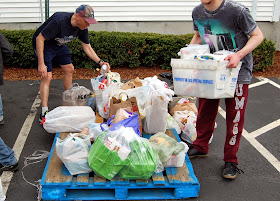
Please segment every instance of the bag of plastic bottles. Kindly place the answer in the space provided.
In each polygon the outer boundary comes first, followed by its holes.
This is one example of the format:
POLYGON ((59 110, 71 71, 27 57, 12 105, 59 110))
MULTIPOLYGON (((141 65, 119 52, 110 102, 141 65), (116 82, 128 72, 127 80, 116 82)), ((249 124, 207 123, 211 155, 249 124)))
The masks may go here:
POLYGON ((83 86, 79 86, 79 84, 77 83, 73 83, 69 89, 63 92, 63 101, 62 105, 65 106, 86 106, 88 102, 89 95, 91 91, 85 87, 83 86))

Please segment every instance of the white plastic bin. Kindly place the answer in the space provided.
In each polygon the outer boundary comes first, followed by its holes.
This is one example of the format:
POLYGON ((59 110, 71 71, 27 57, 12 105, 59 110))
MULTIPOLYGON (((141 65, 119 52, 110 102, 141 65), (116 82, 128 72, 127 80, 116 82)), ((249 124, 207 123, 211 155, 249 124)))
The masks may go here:
POLYGON ((241 61, 237 68, 227 68, 228 61, 220 60, 206 60, 184 59, 171 59, 171 64, 173 77, 174 89, 175 94, 180 95, 194 96, 196 97, 212 99, 226 98, 233 97, 234 95, 236 85, 239 71, 241 66, 241 61))

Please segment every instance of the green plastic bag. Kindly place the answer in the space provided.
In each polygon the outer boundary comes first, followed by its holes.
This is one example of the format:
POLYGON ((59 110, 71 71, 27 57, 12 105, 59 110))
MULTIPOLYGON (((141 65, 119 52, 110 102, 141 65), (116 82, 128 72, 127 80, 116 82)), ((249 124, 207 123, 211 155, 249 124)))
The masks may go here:
POLYGON ((91 147, 88 159, 89 166, 93 169, 95 173, 99 176, 105 177, 106 179, 111 180, 123 167, 129 163, 129 159, 122 160, 117 151, 115 150, 110 150, 107 145, 106 147, 105 145, 109 136, 108 136, 110 132, 108 131, 104 131, 99 135, 97 139, 91 147))
POLYGON ((130 144, 131 150, 131 152, 128 158, 129 160, 129 164, 127 164, 123 169, 122 168, 118 174, 121 178, 133 180, 134 179, 146 179, 150 178, 153 173, 155 172, 159 158, 157 153, 152 147, 148 140, 140 137, 138 135, 137 139, 133 140, 130 144))

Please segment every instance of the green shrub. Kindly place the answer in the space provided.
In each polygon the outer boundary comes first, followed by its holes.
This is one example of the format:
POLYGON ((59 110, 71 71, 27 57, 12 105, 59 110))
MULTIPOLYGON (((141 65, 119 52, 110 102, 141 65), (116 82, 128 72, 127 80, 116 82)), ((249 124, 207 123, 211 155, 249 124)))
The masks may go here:
MULTIPOLYGON (((90 31, 89 36, 91 45, 99 57, 110 63, 111 67, 124 66, 134 67, 143 66, 150 66, 159 65, 163 68, 170 69, 170 62, 171 58, 178 58, 177 53, 180 49, 191 41, 193 34, 179 35, 166 35, 151 33, 139 33, 117 32, 108 32, 104 31, 96 32, 90 31)), ((37 68, 34 53, 32 46, 32 37, 35 31, 36 30, 15 30, 11 31, 5 30, 0 30, 5 35, 12 45, 14 52, 13 57, 7 61, 9 65, 22 68, 37 68)), ((275 44, 265 39, 258 48, 255 49, 253 53, 254 61, 254 70, 262 70, 269 66, 273 63, 275 48, 275 44)), ((78 39, 66 44, 71 52, 73 65, 77 68, 87 68, 94 69, 99 66, 84 53, 81 45, 78 39)))
POLYGON ((255 71, 262 71, 269 66, 273 65, 275 50, 276 52, 275 43, 266 39, 264 39, 262 43, 253 51, 254 64, 253 69, 255 71))

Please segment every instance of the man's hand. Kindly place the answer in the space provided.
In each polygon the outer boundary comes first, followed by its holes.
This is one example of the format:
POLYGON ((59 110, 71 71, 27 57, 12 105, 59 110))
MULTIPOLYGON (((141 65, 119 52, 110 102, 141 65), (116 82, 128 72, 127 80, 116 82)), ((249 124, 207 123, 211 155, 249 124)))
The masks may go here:
POLYGON ((47 76, 47 67, 44 65, 39 65, 38 68, 38 73, 42 78, 46 78, 47 76))
POLYGON ((110 69, 110 66, 108 62, 102 61, 100 63, 101 68, 103 65, 107 65, 107 69, 106 72, 107 74, 110 69))
POLYGON ((223 60, 229 60, 229 62, 227 66, 227 68, 237 68, 238 65, 241 59, 237 53, 229 55, 223 60))

